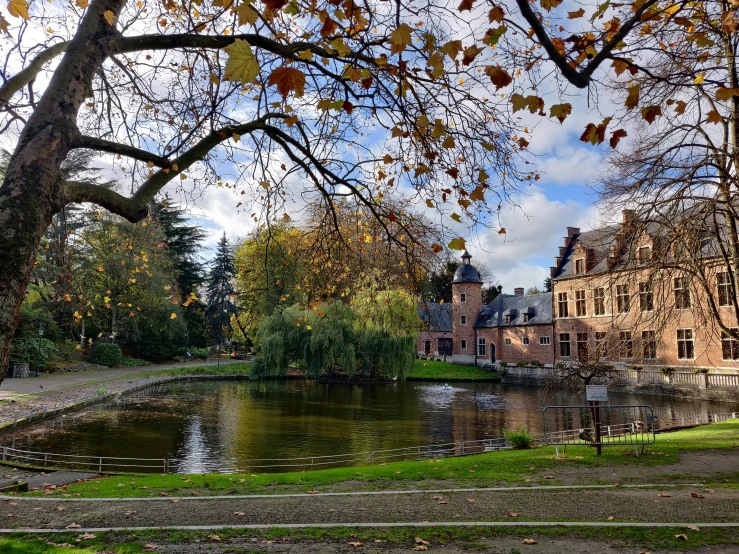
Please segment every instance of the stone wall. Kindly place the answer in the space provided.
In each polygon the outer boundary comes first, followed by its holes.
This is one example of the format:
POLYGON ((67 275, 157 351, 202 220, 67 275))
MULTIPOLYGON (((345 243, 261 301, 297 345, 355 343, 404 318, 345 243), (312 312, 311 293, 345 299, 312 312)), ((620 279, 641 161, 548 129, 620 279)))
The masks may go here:
MULTIPOLYGON (((665 373, 654 371, 623 370, 621 379, 617 385, 609 385, 609 390, 625 393, 707 400, 723 402, 739 403, 739 374, 709 373, 691 373, 683 372, 665 373)), ((551 373, 552 368, 534 367, 529 366, 523 367, 510 366, 501 369, 502 380, 503 384, 518 384, 530 386, 543 386, 551 373)))

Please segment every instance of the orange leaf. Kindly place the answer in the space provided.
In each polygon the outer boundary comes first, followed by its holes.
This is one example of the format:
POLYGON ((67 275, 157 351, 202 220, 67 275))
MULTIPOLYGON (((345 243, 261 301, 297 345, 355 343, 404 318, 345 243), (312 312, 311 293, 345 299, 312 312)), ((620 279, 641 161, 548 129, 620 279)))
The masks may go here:
POLYGON ((611 139, 610 139, 609 143, 612 148, 616 148, 621 138, 628 136, 626 130, 622 129, 618 129, 612 133, 611 139))
POLYGON ((571 114, 572 108, 571 104, 567 103, 563 104, 554 105, 550 107, 550 117, 556 117, 561 124, 565 120, 567 116, 571 114))
POLYGON ((723 122, 723 118, 721 116, 716 110, 713 110, 708 114, 707 123, 715 123, 717 124, 723 122))
POLYGON ((500 89, 512 83, 512 78, 509 73, 498 65, 495 66, 490 66, 486 67, 485 71, 486 75, 490 77, 492 84, 496 86, 496 92, 500 89))
POLYGON ((475 0, 462 0, 457 9, 461 12, 464 11, 471 11, 475 0))
POLYGON ((583 17, 584 13, 585 13, 583 8, 580 8, 579 10, 571 12, 568 12, 568 19, 576 19, 582 17, 583 17))
POLYGON ((269 78, 268 84, 276 86, 279 93, 285 98, 290 92, 294 91, 297 98, 303 95, 306 81, 305 73, 297 69, 289 67, 281 66, 273 71, 269 78))
POLYGON ((505 14, 503 9, 499 6, 495 6, 489 11, 488 18, 490 23, 496 22, 499 23, 503 21, 505 14))
POLYGON ((631 110, 637 106, 639 99, 640 86, 641 85, 637 84, 633 86, 628 88, 628 95, 626 100, 625 105, 628 110, 631 110))

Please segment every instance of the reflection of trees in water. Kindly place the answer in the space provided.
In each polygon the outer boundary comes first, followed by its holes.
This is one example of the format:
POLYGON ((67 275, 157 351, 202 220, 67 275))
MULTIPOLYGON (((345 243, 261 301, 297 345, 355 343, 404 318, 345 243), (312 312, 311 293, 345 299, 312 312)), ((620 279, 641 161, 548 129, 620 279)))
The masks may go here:
MULTIPOLYGON (((63 420, 57 419, 0 438, 3 444, 10 444, 15 436, 17 448, 73 454, 130 457, 185 457, 192 471, 204 471, 216 467, 227 469, 227 459, 284 458, 359 452, 502 436, 502 429, 524 424, 534 433, 541 432, 543 406, 585 404, 584 399, 563 392, 545 393, 540 389, 484 383, 451 384, 449 389, 437 383, 402 383, 387 385, 324 385, 298 380, 281 381, 222 381, 174 383, 127 397, 123 401, 72 414, 63 420)), ((714 413, 737 411, 736 405, 610 393, 611 404, 645 404, 652 407, 656 417, 662 421, 685 418, 687 423, 714 413)))

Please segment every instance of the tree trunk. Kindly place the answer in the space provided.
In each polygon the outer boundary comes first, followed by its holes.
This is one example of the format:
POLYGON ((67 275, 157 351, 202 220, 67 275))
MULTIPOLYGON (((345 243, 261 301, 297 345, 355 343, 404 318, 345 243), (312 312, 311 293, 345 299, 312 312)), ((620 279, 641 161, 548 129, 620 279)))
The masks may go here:
POLYGON ((76 35, 54 73, 52 79, 25 126, 9 162, 4 180, 0 189, 0 383, 6 375, 10 345, 20 316, 20 310, 35 262, 40 241, 53 216, 66 205, 66 193, 60 167, 78 136, 77 113, 89 92, 95 73, 109 53, 118 34, 114 26, 108 24, 103 15, 107 9, 118 15, 126 0, 93 0, 76 35))

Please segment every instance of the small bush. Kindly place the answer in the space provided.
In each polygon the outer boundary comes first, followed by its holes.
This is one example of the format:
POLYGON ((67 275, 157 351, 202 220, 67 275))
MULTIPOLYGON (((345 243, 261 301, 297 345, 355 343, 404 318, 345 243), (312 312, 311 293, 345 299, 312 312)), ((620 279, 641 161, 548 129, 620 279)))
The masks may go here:
POLYGON ((126 356, 124 356, 121 361, 119 365, 125 367, 131 367, 148 366, 152 364, 150 362, 142 359, 138 359, 126 356))
POLYGON ((544 366, 543 362, 536 360, 530 362, 530 364, 535 367, 544 367, 544 366))
POLYGON ((107 343, 95 343, 90 351, 89 362, 110 367, 115 367, 122 364, 123 356, 121 349, 117 344, 107 343))
POLYGON ((525 367, 530 364, 527 363, 529 362, 523 361, 519 361, 516 363, 516 367, 525 367))
POLYGON ((629 366, 629 369, 637 371, 641 371, 643 368, 642 366, 638 365, 633 365, 629 366))
POLYGON ((508 366, 508 362, 502 361, 504 362, 500 362, 500 366, 503 368, 506 368, 508 366))
POLYGON ((674 373, 674 368, 668 367, 662 367, 661 370, 662 374, 664 374, 665 375, 674 373))
POLYGON ((503 434, 506 440, 510 442, 514 449, 523 449, 530 448, 533 443, 533 438, 529 432, 528 428, 524 425, 520 425, 517 429, 510 431, 503 429, 503 434))
POLYGON ((190 347, 182 347, 177 350, 177 354, 184 357, 188 353, 191 355, 192 359, 200 359, 207 360, 209 357, 209 353, 208 349, 204 348, 190 347))

